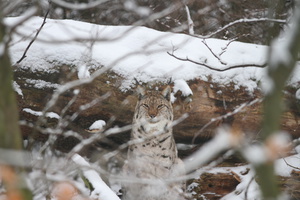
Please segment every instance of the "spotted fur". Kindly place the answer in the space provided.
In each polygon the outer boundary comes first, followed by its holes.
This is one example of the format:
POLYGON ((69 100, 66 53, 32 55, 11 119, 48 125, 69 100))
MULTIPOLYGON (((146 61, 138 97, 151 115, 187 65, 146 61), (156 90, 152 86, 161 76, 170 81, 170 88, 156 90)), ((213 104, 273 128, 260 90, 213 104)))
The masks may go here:
POLYGON ((127 162, 124 166, 124 173, 129 179, 136 180, 131 183, 124 183, 124 199, 127 200, 143 199, 148 200, 169 200, 183 199, 180 192, 184 184, 176 182, 172 183, 166 183, 164 180, 168 178, 177 177, 184 174, 184 167, 182 161, 178 158, 176 144, 172 132, 173 110, 170 98, 171 89, 169 86, 161 92, 157 91, 146 91, 140 87, 137 89, 139 98, 135 110, 132 127, 131 138, 132 141, 139 141, 129 146, 127 162), (144 179, 145 183, 141 183, 144 179))

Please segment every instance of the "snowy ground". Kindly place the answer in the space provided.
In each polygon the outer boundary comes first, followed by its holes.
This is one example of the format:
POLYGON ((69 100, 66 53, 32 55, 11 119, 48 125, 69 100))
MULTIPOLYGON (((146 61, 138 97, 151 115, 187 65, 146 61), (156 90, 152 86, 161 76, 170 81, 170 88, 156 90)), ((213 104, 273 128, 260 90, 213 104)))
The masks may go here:
MULTIPOLYGON (((78 69, 78 78, 83 79, 90 77, 90 69, 98 69, 104 66, 123 76, 124 80, 121 90, 126 90, 134 84, 134 78, 141 82, 149 82, 157 80, 168 81, 171 77, 175 84, 175 90, 182 90, 186 95, 193 94, 185 81, 197 78, 208 80, 224 85, 233 82, 237 88, 241 86, 246 88, 250 92, 259 87, 258 82, 264 82, 265 69, 257 67, 238 68, 220 72, 190 62, 178 60, 170 55, 170 53, 182 59, 190 59, 216 69, 224 69, 238 65, 245 65, 252 66, 265 64, 268 48, 264 46, 216 39, 200 39, 182 34, 166 33, 143 27, 121 26, 103 26, 69 20, 55 20, 47 19, 46 23, 38 37, 29 50, 26 57, 19 66, 33 70, 44 70, 49 71, 54 70, 54 66, 66 64, 78 69)), ((29 42, 41 25, 43 18, 34 17, 17 28, 17 32, 14 36, 10 46, 10 54, 13 63, 20 59, 29 42)), ((280 175, 290 176, 291 169, 280 159, 275 167, 280 175)), ((296 85, 300 80, 300 69, 298 66, 288 84, 296 85)), ((253 175, 251 173, 242 178, 242 182, 237 189, 245 189, 253 175)), ((18 18, 6 18, 5 22, 11 27, 22 19, 18 18)), ((242 194, 231 193, 223 199, 242 199, 242 194)), ((288 158, 291 165, 298 166, 299 155, 288 158)), ((258 193, 252 192, 248 199, 255 199, 258 193)), ((23 110, 36 115, 42 115, 38 111, 23 110)), ((249 190, 258 191, 254 181, 249 190)), ((244 168, 230 169, 239 173, 244 168)), ((94 126, 105 126, 102 121, 94 126)), ((219 168, 214 170, 225 171, 229 169, 219 168)), ((80 157, 80 163, 86 164, 80 157)), ((40 87, 48 87, 45 83, 40 87)), ((99 186, 100 190, 105 186, 99 186)))
MULTIPOLYGON (((179 60, 167 54, 172 53, 179 58, 188 59, 219 69, 223 69, 238 65, 262 65, 266 63, 267 47, 258 45, 215 39, 208 39, 204 40, 182 34, 166 33, 143 27, 121 26, 104 26, 69 20, 55 20, 47 19, 46 23, 38 37, 28 52, 27 57, 21 63, 21 67, 28 67, 33 70, 51 70, 54 65, 65 64, 78 68, 78 78, 85 78, 90 76, 89 69, 96 68, 103 66, 110 68, 125 78, 121 89, 128 89, 133 83, 134 78, 142 82, 147 82, 157 80, 187 80, 198 78, 205 80, 209 78, 214 82, 225 85, 231 82, 235 83, 236 87, 242 86, 251 91, 258 87, 257 83, 264 80, 264 74, 265 70, 257 67, 252 67, 233 69, 222 72, 218 72, 193 63, 179 60)), ((11 56, 13 64, 20 59, 31 38, 35 35, 37 29, 42 25, 43 18, 35 17, 17 28, 17 33, 14 37, 10 47, 11 56)), ((298 67, 289 83, 294 84, 300 80, 300 68, 298 67)), ((13 25, 19 22, 21 18, 7 18, 5 22, 9 25, 13 25)))

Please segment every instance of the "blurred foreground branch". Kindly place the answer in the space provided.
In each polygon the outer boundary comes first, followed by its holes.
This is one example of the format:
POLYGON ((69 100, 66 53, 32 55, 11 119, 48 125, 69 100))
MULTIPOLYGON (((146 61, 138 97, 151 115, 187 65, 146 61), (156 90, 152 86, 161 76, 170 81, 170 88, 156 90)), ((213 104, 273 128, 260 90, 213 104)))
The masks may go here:
MULTIPOLYGON (((283 95, 282 91, 288 78, 294 70, 300 48, 300 44, 299 40, 300 36, 300 9, 299 4, 295 9, 294 17, 290 29, 286 31, 282 37, 284 40, 275 39, 271 45, 269 57, 268 79, 268 83, 271 89, 269 91, 265 91, 266 94, 264 102, 264 113, 265 113, 263 125, 262 138, 267 143, 273 136, 277 134, 280 128, 281 115, 283 111, 283 95)), ((260 181, 263 199, 279 199, 279 192, 274 172, 274 167, 273 162, 267 161, 256 165, 256 171, 260 181)))

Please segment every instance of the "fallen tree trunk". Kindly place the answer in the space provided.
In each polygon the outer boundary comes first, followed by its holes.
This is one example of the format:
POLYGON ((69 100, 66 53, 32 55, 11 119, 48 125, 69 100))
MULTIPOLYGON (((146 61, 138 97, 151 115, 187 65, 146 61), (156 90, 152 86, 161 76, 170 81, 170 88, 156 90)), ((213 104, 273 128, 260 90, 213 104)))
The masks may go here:
MULTIPOLYGON (((51 127, 55 129, 58 125, 59 118, 65 119, 68 123, 60 128, 60 134, 56 142, 55 148, 64 152, 70 151, 77 144, 81 141, 77 138, 64 135, 67 130, 72 130, 79 133, 84 139, 94 134, 86 131, 93 122, 100 119, 106 121, 106 128, 117 126, 121 127, 131 124, 134 109, 137 99, 134 93, 134 89, 123 92, 118 88, 123 78, 112 72, 107 72, 101 75, 92 82, 70 90, 60 95, 55 105, 50 111, 61 117, 53 117, 49 114, 46 121, 39 121, 39 114, 33 112, 42 111, 56 89, 65 83, 77 79, 77 73, 69 66, 62 66, 50 72, 37 71, 21 68, 15 68, 15 81, 19 87, 18 92, 18 101, 21 120, 26 121, 21 127, 23 138, 33 137, 37 141, 47 141, 48 133, 42 133, 38 127, 51 127), (73 120, 69 119, 75 113, 79 115, 73 120), (82 109, 82 105, 90 105, 89 109, 82 109)), ((246 136, 256 139, 260 136, 262 113, 262 93, 258 90, 250 92, 243 88, 235 88, 234 84, 223 86, 216 83, 196 79, 188 82, 193 93, 193 97, 185 97, 179 92, 175 94, 174 111, 175 119, 180 118, 183 114, 187 113, 189 117, 174 127, 174 135, 177 143, 192 144, 193 138, 196 147, 185 150, 179 150, 179 156, 183 158, 194 152, 204 143, 213 137, 218 126, 226 124, 244 132, 246 136)), ((197 179, 189 181, 199 184, 192 190, 196 199, 218 199, 235 190, 236 186, 240 183, 236 174, 230 172, 226 173, 206 173, 197 179)), ((286 88, 285 95, 286 110, 282 118, 282 129, 286 130, 294 138, 299 138, 298 118, 299 114, 299 103, 295 96, 296 88, 286 88)), ((129 140, 129 130, 110 137, 106 140, 96 144, 110 151, 129 140)), ((283 190, 288 188, 288 192, 299 197, 299 184, 294 184, 299 178, 299 174, 295 171, 291 177, 279 177, 280 185, 283 190), (297 187, 294 191, 289 189, 297 187)), ((245 162, 234 157, 230 162, 235 165, 245 162)), ((88 156, 92 155, 90 149, 82 153, 88 156)), ((165 86, 157 83, 157 88, 165 86)))
MULTIPOLYGON (((233 172, 229 172, 227 173, 205 173, 201 175, 198 179, 192 180, 189 182, 194 184, 194 188, 190 190, 193 194, 193 197, 196 199, 205 200, 203 199, 217 200, 234 191, 238 195, 241 191, 236 188, 241 182, 241 178, 238 176, 243 176, 237 174, 233 172)), ((300 185, 299 183, 300 179, 299 175, 299 171, 293 171, 291 176, 287 177, 281 176, 277 176, 278 184, 281 191, 289 194, 292 199, 300 199, 300 185)), ((247 193, 248 191, 244 191, 245 193, 244 199, 247 199, 247 193)))
MULTIPOLYGON (((259 137, 261 126, 262 115, 261 92, 258 90, 250 92, 243 88, 236 89, 233 83, 231 85, 223 86, 213 82, 198 80, 194 80, 187 82, 193 92, 193 97, 184 97, 178 91, 174 105, 175 120, 187 112, 188 118, 174 127, 174 135, 177 142, 180 143, 191 144, 196 134, 195 144, 201 144, 213 137, 216 127, 222 124, 227 124, 244 132, 245 134, 255 138, 259 137), (186 98, 191 98, 193 101, 186 101, 186 98)), ((79 89, 80 91, 74 102, 67 110, 63 117, 72 115, 80 110, 82 105, 87 105, 96 99, 100 100, 91 107, 78 113, 78 117, 74 121, 70 121, 66 129, 85 130, 95 121, 101 119, 107 122, 110 127, 127 125, 131 123, 134 110, 137 99, 134 93, 134 89, 124 92, 120 91, 119 86, 123 78, 111 72, 107 72, 96 78, 93 82, 73 89, 79 89)), ((24 108, 29 108, 34 111, 42 111, 49 100, 54 90, 65 82, 77 79, 77 74, 68 66, 62 66, 51 72, 37 71, 33 71, 20 68, 15 68, 15 80, 22 92, 23 96, 18 95, 19 108, 21 119, 34 123, 37 119, 37 116, 25 111, 24 108)), ((282 119, 282 128, 291 134, 295 138, 299 137, 299 128, 298 124, 299 108, 299 103, 295 97, 295 88, 287 88, 286 93, 286 110, 282 119)), ((68 91, 60 95, 55 106, 50 110, 59 115, 66 106, 75 96, 74 91, 68 91)), ((115 138, 117 143, 123 143, 128 140, 129 134, 122 134, 115 138)), ((32 128, 22 126, 22 135, 26 137, 31 134, 32 128)), ((48 126, 54 126, 56 119, 48 119, 48 126)), ((44 140, 46 136, 38 134, 38 139, 44 140)), ((158 83, 157 86, 164 87, 158 83)))

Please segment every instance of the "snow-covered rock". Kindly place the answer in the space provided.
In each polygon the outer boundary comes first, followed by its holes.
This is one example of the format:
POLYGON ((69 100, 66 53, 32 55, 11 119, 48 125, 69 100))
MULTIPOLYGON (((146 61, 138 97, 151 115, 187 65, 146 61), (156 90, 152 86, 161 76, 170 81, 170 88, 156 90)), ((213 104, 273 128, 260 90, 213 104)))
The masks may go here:
POLYGON ((107 123, 103 120, 98 120, 94 122, 89 128, 89 130, 99 130, 103 129, 103 128, 106 124, 107 123))

